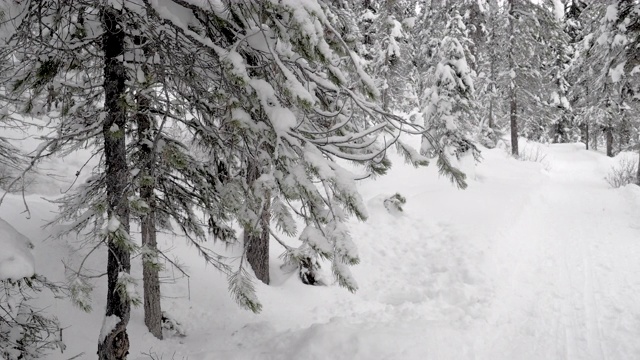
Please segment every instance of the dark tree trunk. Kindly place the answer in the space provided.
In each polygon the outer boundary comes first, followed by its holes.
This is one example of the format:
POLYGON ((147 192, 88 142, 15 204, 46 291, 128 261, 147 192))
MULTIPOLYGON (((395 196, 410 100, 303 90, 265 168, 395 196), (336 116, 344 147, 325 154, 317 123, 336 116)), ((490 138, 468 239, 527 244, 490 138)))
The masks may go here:
POLYGON ((270 236, 269 232, 270 212, 269 210, 270 204, 269 200, 267 199, 263 208, 260 220, 260 226, 261 230, 260 235, 245 231, 245 241, 248 245, 247 254, 247 259, 249 263, 254 271, 257 278, 266 284, 270 284, 269 263, 269 242, 270 236))
POLYGON ((518 138, 517 110, 517 105, 516 92, 515 87, 511 89, 510 110, 510 121, 511 139, 512 155, 517 157, 519 155, 518 138))
MULTIPOLYGON (((492 131, 494 128, 494 113, 493 109, 494 103, 494 95, 493 93, 495 89, 495 84, 491 82, 491 92, 489 101, 489 121, 488 126, 492 131)), ((492 57, 490 66, 491 72, 491 81, 493 82, 495 79, 495 61, 492 57)))
POLYGON ((636 178, 636 184, 640 186, 640 143, 638 146, 638 152, 639 158, 637 171, 636 178))
MULTIPOLYGON (((510 90, 510 121, 511 139, 512 155, 517 157, 519 155, 518 138, 517 109, 517 93, 515 79, 511 79, 510 90)), ((510 17, 509 21, 510 31, 512 35, 511 42, 511 52, 509 55, 509 69, 513 72, 515 67, 514 56, 513 52, 515 44, 513 43, 515 38, 513 36, 514 32, 515 10, 515 0, 509 0, 509 13, 510 17)))
MULTIPOLYGON (((247 259, 253 270, 257 278, 267 285, 270 281, 269 266, 269 243, 270 235, 269 231, 270 221, 270 200, 268 195, 266 195, 264 205, 261 211, 258 227, 261 233, 257 234, 248 228, 245 228, 244 235, 245 246, 247 246, 247 259)), ((248 182, 251 184, 259 177, 257 166, 251 166, 249 170, 248 182)))
POLYGON ((589 124, 587 123, 585 123, 585 136, 586 140, 585 142, 586 146, 586 150, 589 150, 590 133, 589 124))
POLYGON ((488 124, 489 129, 492 129, 492 131, 494 126, 493 113, 493 99, 490 99, 489 107, 488 124))
POLYGON ((141 217, 141 235, 142 245, 146 251, 142 254, 143 276, 144 316, 145 324, 150 332, 158 339, 162 339, 162 314, 160 296, 159 270, 158 265, 155 215, 156 201, 154 193, 155 183, 153 144, 153 119, 149 114, 149 99, 140 94, 137 98, 138 111, 136 118, 138 129, 140 160, 140 197, 148 206, 148 212, 141 217))
POLYGON ((104 82, 106 119, 103 125, 105 169, 106 173, 108 212, 109 218, 115 218, 121 223, 118 231, 109 233, 107 241, 108 247, 108 255, 107 274, 108 280, 106 316, 117 316, 120 320, 113 329, 98 345, 99 360, 126 360, 129 348, 129 341, 126 328, 130 317, 130 301, 117 288, 119 273, 130 273, 130 251, 127 243, 129 231, 129 206, 127 198, 127 186, 129 182, 129 174, 127 166, 125 136, 126 116, 124 103, 126 70, 121 57, 124 52, 124 32, 119 20, 120 14, 112 7, 106 6, 101 9, 100 17, 104 33, 102 37, 102 47, 104 54, 104 82))
POLYGON ((613 157, 613 131, 611 126, 607 126, 605 129, 606 150, 606 155, 609 157, 613 157))

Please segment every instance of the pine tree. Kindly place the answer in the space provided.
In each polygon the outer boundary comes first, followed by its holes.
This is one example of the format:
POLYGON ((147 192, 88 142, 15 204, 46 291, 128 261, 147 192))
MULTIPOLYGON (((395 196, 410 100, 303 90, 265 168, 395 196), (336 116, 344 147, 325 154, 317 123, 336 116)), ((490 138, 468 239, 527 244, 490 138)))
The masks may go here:
POLYGON ((384 0, 382 1, 370 1, 360 9, 361 14, 360 19, 361 33, 365 34, 366 40, 362 52, 363 57, 369 62, 367 69, 380 82, 381 98, 385 110, 398 110, 406 108, 407 103, 406 99, 412 90, 407 86, 411 64, 411 33, 416 17, 416 0, 384 0))
POLYGON ((130 306, 126 291, 130 263, 129 212, 126 188, 128 174, 124 138, 124 128, 126 117, 122 99, 125 87, 125 73, 122 58, 124 42, 119 11, 109 6, 90 6, 83 2, 64 4, 44 0, 26 3, 19 17, 12 20, 13 32, 4 45, 3 51, 14 58, 7 58, 3 79, 8 88, 6 101, 18 111, 38 116, 48 114, 55 124, 57 133, 40 147, 33 161, 48 155, 59 152, 67 145, 74 147, 90 141, 103 142, 107 176, 106 181, 105 209, 109 215, 108 231, 104 241, 109 249, 107 270, 108 282, 108 293, 106 315, 114 324, 113 328, 99 340, 99 357, 103 359, 118 359, 125 358, 129 348, 126 327, 129 318, 130 306), (94 29, 103 28, 103 36, 96 42, 83 43, 87 35, 86 15, 92 16, 94 29), (105 110, 102 114, 92 102, 87 102, 95 93, 104 94, 105 110), (84 63, 89 46, 104 54, 101 62, 91 59, 84 63), (104 80, 103 85, 94 86, 90 82, 97 73, 104 80), (52 81, 64 72, 63 81, 52 81), (81 98, 76 95, 85 95, 85 102, 76 102, 81 98), (68 118, 73 118, 73 122, 60 121, 68 118), (77 86, 69 85, 77 81, 77 86))
MULTIPOLYGON (((507 51, 505 55, 508 59, 508 67, 502 80, 508 90, 509 113, 511 133, 512 155, 519 156, 518 137, 520 133, 528 138, 543 141, 547 139, 547 131, 552 120, 554 112, 562 111, 563 107, 557 106, 553 95, 549 98, 545 94, 554 94, 561 90, 562 80, 556 75, 554 80, 553 70, 557 63, 558 58, 565 59, 556 53, 563 50, 563 32, 559 22, 555 19, 551 7, 546 4, 535 4, 531 2, 510 0, 508 4, 507 19, 507 29, 503 38, 507 45, 507 51), (554 54, 554 49, 558 49, 554 54)), ((563 103, 559 99, 558 104, 563 103)))
POLYGON ((606 110, 602 102, 603 79, 599 76, 604 60, 596 42, 600 26, 599 22, 605 10, 606 6, 600 3, 594 3, 583 6, 575 5, 567 15, 573 16, 571 23, 576 29, 571 32, 575 38, 575 53, 570 70, 573 77, 571 91, 572 106, 575 110, 576 121, 583 126, 585 134, 585 141, 588 149, 590 144, 597 150, 600 132, 604 127, 606 117, 606 110))
MULTIPOLYGON (((423 88, 420 98, 421 113, 426 131, 423 135, 421 153, 430 157, 437 157, 441 174, 447 174, 456 185, 462 188, 466 187, 465 175, 453 166, 451 161, 459 159, 467 154, 471 154, 475 158, 479 154, 469 137, 472 133, 471 118, 471 110, 474 106, 474 97, 473 72, 467 62, 467 58, 472 58, 469 48, 470 41, 468 37, 467 29, 457 7, 455 6, 436 17, 443 21, 444 27, 437 32, 428 28, 431 25, 424 14, 418 26, 422 27, 416 40, 430 33, 442 37, 438 40, 432 39, 429 44, 416 45, 417 49, 424 48, 430 49, 420 55, 421 61, 416 61, 416 69, 422 82, 419 88, 423 88)), ((446 8, 437 8, 444 12, 446 8)))
POLYGON ((478 76, 475 83, 477 103, 480 107, 476 112, 481 118, 478 125, 479 142, 485 146, 491 148, 495 147, 503 136, 499 119, 504 117, 505 112, 502 100, 505 97, 501 74, 505 72, 506 66, 503 56, 504 52, 503 41, 506 17, 502 16, 501 9, 497 1, 487 1, 481 9, 483 21, 477 25, 480 30, 474 33, 474 43, 477 49, 476 59, 478 76))
POLYGON ((570 0, 565 5, 565 31, 569 38, 569 50, 571 59, 567 67, 567 76, 571 85, 568 92, 568 99, 573 111, 572 117, 573 124, 581 128, 581 138, 585 143, 587 151, 589 148, 590 126, 590 122, 586 119, 580 116, 579 99, 578 92, 585 90, 583 84, 579 83, 581 79, 580 75, 576 70, 580 65, 581 50, 580 45, 583 38, 584 26, 585 26, 582 14, 587 6, 585 2, 581 0, 570 0))
MULTIPOLYGON (((367 215, 353 184, 355 177, 335 161, 340 158, 364 164, 366 173, 383 173, 389 165, 383 153, 395 140, 382 147, 375 141, 377 133, 402 126, 412 126, 398 117, 387 113, 373 102, 381 94, 364 70, 361 58, 349 48, 336 26, 345 26, 338 15, 349 9, 319 1, 321 8, 315 8, 308 4, 271 4, 248 2, 227 7, 229 13, 221 14, 212 9, 179 2, 198 15, 202 35, 189 31, 174 21, 173 25, 195 39, 208 38, 199 42, 208 46, 208 50, 221 55, 225 72, 221 75, 229 80, 217 90, 223 95, 210 100, 220 104, 220 98, 233 100, 221 105, 223 124, 229 139, 204 138, 199 143, 224 163, 229 174, 239 174, 238 179, 256 179, 252 181, 236 181, 236 176, 230 176, 224 186, 235 186, 246 198, 233 213, 244 228, 254 228, 256 235, 264 230, 259 225, 265 204, 270 203, 272 222, 280 232, 290 235, 297 233, 293 216, 300 216, 306 227, 300 234, 301 246, 295 247, 281 241, 273 229, 268 232, 285 247, 285 260, 298 268, 304 281, 314 284, 319 279, 316 273, 321 258, 329 260, 338 283, 353 291, 357 288, 347 266, 358 262, 357 253, 343 223, 350 213, 363 220, 367 215), (334 66, 340 55, 348 61, 340 69, 334 66), (248 176, 247 169, 255 170, 257 165, 257 175, 248 176), (235 33, 225 32, 227 28, 235 29, 235 33)), ((238 301, 255 310, 259 309, 252 287, 246 276, 245 262, 241 261, 237 269, 230 274, 230 288, 238 301)), ((413 163, 424 163, 424 158, 402 145, 402 149, 413 163)), ((245 243, 244 260, 251 245, 245 243)))
MULTIPOLYGON (((638 111, 637 97, 640 92, 640 82, 637 74, 640 67, 640 5, 634 2, 617 0, 617 3, 608 6, 601 26, 602 34, 598 40, 603 45, 608 46, 607 59, 607 65, 603 71, 607 71, 612 83, 619 95, 618 116, 619 120, 617 131, 619 137, 620 149, 629 144, 630 140, 630 119, 627 113, 634 113, 638 111)), ((636 184, 640 184, 640 167, 636 176, 636 184)), ((636 146, 640 154, 640 146, 636 142, 636 146)))
MULTIPOLYGON (((604 135, 607 156, 614 156, 614 140, 626 127, 625 114, 627 106, 626 98, 631 88, 625 74, 631 70, 627 66, 626 55, 629 38, 626 34, 628 27, 624 26, 620 27, 618 23, 621 9, 629 9, 632 5, 623 2, 610 5, 601 4, 587 7, 583 13, 591 23, 587 28, 583 41, 583 53, 579 63, 581 72, 591 75, 583 77, 582 84, 589 92, 589 98, 585 100, 583 117, 591 115, 595 120, 595 124, 604 135)), ((598 144, 596 138, 594 144, 598 144)))
POLYGON ((126 359, 129 349, 129 340, 126 328, 130 317, 131 304, 127 298, 125 286, 122 279, 130 273, 131 246, 129 237, 130 229, 128 194, 129 172, 126 151, 125 132, 127 120, 124 104, 126 72, 123 60, 125 49, 124 28, 121 20, 122 12, 112 7, 106 6, 100 9, 100 19, 104 32, 102 38, 102 49, 104 53, 104 72, 103 83, 105 98, 105 120, 102 126, 104 145, 107 209, 109 219, 107 241, 108 253, 107 274, 108 278, 106 318, 105 323, 111 318, 117 318, 117 323, 98 344, 98 355, 100 359, 109 360, 126 359))
POLYGON ((556 20, 557 25, 552 28, 556 31, 550 39, 550 45, 552 49, 553 62, 549 62, 548 65, 551 69, 550 74, 552 78, 552 88, 551 97, 549 100, 550 136, 552 142, 570 142, 578 137, 578 133, 574 127, 573 121, 573 110, 569 101, 569 92, 572 85, 570 82, 570 62, 573 56, 573 49, 570 42, 572 40, 567 32, 567 27, 564 14, 562 19, 555 18, 550 21, 556 20), (561 27, 564 31, 558 31, 561 27))

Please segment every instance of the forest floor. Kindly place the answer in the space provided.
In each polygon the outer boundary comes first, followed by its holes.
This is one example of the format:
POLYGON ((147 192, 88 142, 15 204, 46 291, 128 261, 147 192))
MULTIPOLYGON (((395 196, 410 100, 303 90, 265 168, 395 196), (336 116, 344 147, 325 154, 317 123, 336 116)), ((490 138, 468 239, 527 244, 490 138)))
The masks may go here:
MULTIPOLYGON (((485 150, 466 190, 457 190, 433 168, 414 169, 396 158, 391 173, 375 181, 367 179, 358 185, 369 210, 369 222, 350 224, 351 233, 359 248, 362 263, 352 269, 360 288, 354 295, 336 285, 312 287, 301 284, 296 275, 281 271, 280 248, 272 247, 272 285, 256 284, 257 293, 264 311, 257 315, 238 308, 227 292, 226 279, 202 261, 181 237, 162 235, 159 243, 188 269, 189 279, 168 263, 163 275, 163 308, 179 321, 186 336, 157 341, 145 331, 141 308, 134 309, 130 325, 131 359, 171 359, 209 360, 224 359, 640 359, 640 187, 633 185, 611 190, 604 178, 620 157, 612 160, 579 144, 545 145, 526 143, 524 152, 546 156, 538 161, 517 161, 501 149, 485 150), (383 206, 384 199, 397 192, 408 198, 403 213, 391 214, 383 206)), ((32 212, 31 219, 25 219, 21 197, 10 196, 0 208, 0 216, 34 241, 37 271, 55 280, 63 280, 64 270, 60 257, 76 263, 87 250, 78 238, 65 245, 45 239, 50 231, 40 228, 56 208, 36 193, 26 196, 32 212)), ((104 286, 100 280, 94 292, 94 311, 86 314, 72 307, 68 300, 42 295, 38 304, 61 319, 67 350, 52 354, 49 359, 94 358, 104 310, 104 286)), ((74 175, 81 161, 68 158, 54 166, 74 175)), ((94 255, 90 264, 98 273, 104 266, 104 256, 94 255)), ((142 278, 139 264, 133 267, 135 277, 142 278)))

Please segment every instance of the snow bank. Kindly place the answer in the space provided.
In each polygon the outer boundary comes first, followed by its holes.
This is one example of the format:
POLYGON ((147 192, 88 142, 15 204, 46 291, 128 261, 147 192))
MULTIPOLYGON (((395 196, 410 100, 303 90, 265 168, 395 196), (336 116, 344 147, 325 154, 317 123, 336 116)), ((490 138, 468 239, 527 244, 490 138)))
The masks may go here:
POLYGON ((0 219, 0 249, 3 249, 0 253, 0 280, 6 280, 10 279, 15 280, 34 275, 35 271, 35 263, 34 258, 30 250, 33 246, 29 239, 18 231, 6 221, 0 219))

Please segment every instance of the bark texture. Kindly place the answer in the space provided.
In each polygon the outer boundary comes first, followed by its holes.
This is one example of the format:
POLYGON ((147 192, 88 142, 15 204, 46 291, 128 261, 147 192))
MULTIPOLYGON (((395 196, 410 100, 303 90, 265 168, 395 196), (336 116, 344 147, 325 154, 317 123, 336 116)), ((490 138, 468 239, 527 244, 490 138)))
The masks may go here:
POLYGON ((607 126, 604 131, 605 132, 606 148, 606 155, 609 157, 613 157, 613 131, 611 126, 607 126))
MULTIPOLYGON (((510 121, 511 139, 512 155, 517 157, 519 155, 518 138, 517 109, 517 95, 515 79, 512 79, 510 86, 510 121)), ((509 0, 509 10, 510 20, 509 18, 510 33, 514 34, 515 8, 516 0, 509 0)), ((513 71, 515 65, 513 57, 513 54, 509 54, 509 68, 513 71)), ((516 37, 511 37, 511 53, 516 45, 512 43, 516 37)))
POLYGON ((142 254, 143 276, 144 320, 149 331, 158 339, 162 339, 162 317, 157 249, 156 230, 156 201, 154 192, 155 186, 153 143, 153 119, 149 112, 149 99, 140 94, 137 98, 138 111, 136 118, 138 128, 140 172, 140 197, 148 206, 148 212, 141 217, 141 236, 142 246, 147 250, 142 254))
POLYGON ((585 123, 585 138, 586 150, 590 150, 589 149, 590 133, 589 124, 587 123, 585 123))
MULTIPOLYGON (((253 270, 257 278, 267 285, 270 281, 269 266, 269 243, 270 235, 269 231, 270 215, 270 201, 267 195, 261 212, 258 226, 260 230, 258 234, 245 227, 244 236, 244 241, 247 247, 247 259, 253 270)), ((252 184, 259 176, 257 167, 251 166, 249 170, 248 179, 249 184, 252 184)))
POLYGON ((104 32, 102 39, 102 47, 104 54, 104 82, 106 119, 103 125, 104 150, 108 205, 108 216, 117 218, 120 223, 120 230, 108 235, 108 258, 107 271, 108 283, 106 316, 117 316, 120 320, 114 328, 98 345, 98 355, 100 360, 125 360, 129 350, 129 340, 126 328, 130 317, 130 302, 117 287, 120 273, 130 273, 130 250, 124 243, 123 237, 129 237, 129 207, 127 197, 127 187, 129 183, 129 174, 127 166, 125 137, 126 115, 124 103, 126 70, 120 56, 124 53, 124 33, 119 19, 120 13, 108 5, 101 9, 101 21, 104 32))
POLYGON ((511 89, 510 100, 510 121, 511 139, 512 155, 517 157, 519 155, 518 138, 518 134, 517 111, 517 103, 516 92, 515 87, 511 89))
POLYGON ((639 145, 638 152, 639 158, 637 170, 636 179, 636 184, 640 186, 640 147, 639 145))

